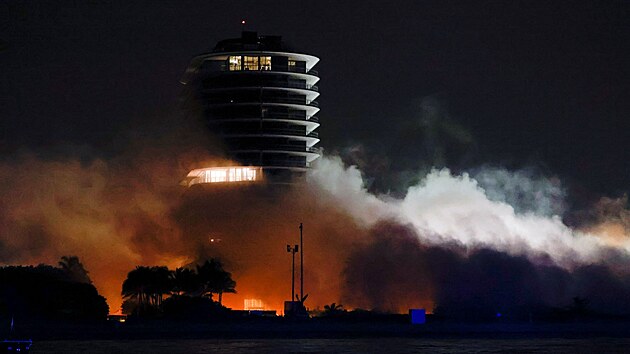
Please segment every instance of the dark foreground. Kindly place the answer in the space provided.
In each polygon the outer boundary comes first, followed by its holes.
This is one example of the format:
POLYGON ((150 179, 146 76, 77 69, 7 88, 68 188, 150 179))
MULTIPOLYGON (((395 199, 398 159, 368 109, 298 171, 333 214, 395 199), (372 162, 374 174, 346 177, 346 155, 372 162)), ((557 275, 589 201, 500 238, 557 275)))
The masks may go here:
POLYGON ((280 318, 257 318, 225 323, 198 323, 159 320, 147 321, 80 323, 32 322, 21 326, 19 335, 34 339, 31 353, 71 353, 75 352, 98 353, 190 353, 293 352, 313 353, 326 352, 365 352, 369 353, 384 352, 401 353, 410 352, 558 352, 563 353, 630 352, 630 321, 551 323, 481 323, 473 324, 442 322, 413 325, 399 321, 378 321, 346 322, 311 319, 307 321, 291 321, 280 318))
POLYGON ((286 320, 282 318, 259 318, 243 321, 236 321, 224 323, 199 323, 160 320, 148 321, 81 323, 35 322, 21 325, 16 335, 39 342, 46 340, 121 340, 184 339, 246 339, 355 338, 434 338, 526 339, 533 338, 630 338, 630 321, 550 323, 475 323, 431 322, 421 325, 414 325, 399 321, 344 322, 315 320, 299 321, 286 320))
POLYGON ((34 322, 21 325, 20 335, 33 339, 32 353, 207 353, 380 353, 384 352, 397 353, 429 352, 446 353, 508 352, 531 353, 619 353, 630 352, 630 321, 602 321, 559 323, 483 323, 472 324, 445 322, 435 322, 422 325, 412 325, 401 320, 347 322, 316 319, 305 321, 291 321, 281 318, 256 318, 225 323, 196 323, 158 320, 148 321, 77 323, 34 322))
POLYGON ((118 340, 78 340, 42 341, 34 344, 30 353, 146 353, 157 354, 166 353, 170 354, 191 353, 419 353, 500 353, 504 352, 521 353, 627 353, 630 347, 630 339, 626 338, 526 338, 501 339, 479 338, 361 338, 251 339, 168 339, 118 340))

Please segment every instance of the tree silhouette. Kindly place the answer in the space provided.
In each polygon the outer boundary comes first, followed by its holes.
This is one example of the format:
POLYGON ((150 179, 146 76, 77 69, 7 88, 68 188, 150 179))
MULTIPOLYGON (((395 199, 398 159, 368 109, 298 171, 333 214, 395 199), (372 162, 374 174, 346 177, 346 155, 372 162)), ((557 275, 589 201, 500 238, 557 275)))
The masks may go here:
POLYGON ((231 278, 231 274, 223 269, 222 263, 218 260, 214 259, 210 259, 202 264, 197 266, 197 272, 202 288, 201 295, 210 297, 212 299, 214 294, 219 294, 219 303, 222 304, 222 297, 223 293, 236 293, 235 286, 236 288, 236 282, 231 278))
POLYGON ((157 267, 150 267, 150 284, 149 289, 152 299, 152 304, 159 309, 161 307, 163 300, 163 295, 171 293, 173 286, 172 276, 172 272, 167 267, 163 266, 157 267))
POLYGON ((92 284, 92 282, 88 274, 88 272, 84 267, 77 256, 62 256, 58 264, 61 269, 66 273, 71 280, 81 283, 92 284))
POLYGON ((138 266, 128 274, 127 279, 123 282, 122 289, 123 298, 127 300, 134 299, 137 305, 136 310, 137 314, 146 313, 152 310, 160 310, 162 303, 164 294, 170 294, 173 288, 172 273, 167 267, 163 266, 145 267, 147 266, 138 266))
POLYGON ((134 313, 140 316, 163 311, 165 302, 170 300, 171 309, 186 303, 200 305, 204 302, 189 301, 183 298, 206 298, 212 304, 214 294, 218 294, 218 304, 221 305, 223 293, 235 293, 236 282, 232 278, 230 273, 224 270, 221 262, 215 259, 209 259, 194 269, 178 268, 173 271, 164 266, 158 267, 137 266, 134 270, 130 271, 122 285, 123 305, 123 312, 129 314, 134 313), (164 295, 171 297, 164 301, 164 295))
POLYGON ((343 309, 343 305, 341 304, 332 303, 332 304, 324 306, 324 316, 333 316, 345 312, 345 309, 343 309))
POLYGON ((172 274, 173 278, 173 285, 172 290, 173 294, 178 295, 189 295, 193 296, 197 294, 200 290, 202 286, 199 278, 197 274, 194 270, 180 267, 176 269, 172 274))
POLYGON ((231 273, 224 271, 219 274, 219 275, 215 284, 214 290, 219 296, 219 304, 222 304, 222 297, 223 293, 236 293, 235 286, 236 288, 236 283, 231 277, 231 273))
POLYGON ((124 299, 132 301, 134 298, 136 305, 134 309, 137 315, 143 314, 148 306, 148 300, 147 293, 148 289, 149 267, 137 266, 134 270, 130 271, 122 285, 122 294, 124 299))
POLYGON ((71 277, 65 269, 53 267, 49 265, 41 264, 37 266, 10 266, 0 267, 0 317, 8 316, 78 320, 90 319, 101 320, 105 319, 109 311, 105 298, 100 295, 92 284, 76 281, 71 277))

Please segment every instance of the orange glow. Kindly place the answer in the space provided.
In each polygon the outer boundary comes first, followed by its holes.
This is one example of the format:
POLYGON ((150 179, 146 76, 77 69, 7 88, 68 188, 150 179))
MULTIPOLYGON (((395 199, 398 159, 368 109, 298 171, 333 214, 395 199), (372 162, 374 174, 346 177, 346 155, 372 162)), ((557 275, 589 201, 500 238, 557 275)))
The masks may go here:
MULTIPOLYGON (((0 214, 0 242, 13 258, 11 263, 55 265, 62 255, 76 255, 81 259, 99 293, 107 299, 112 314, 120 314, 122 284, 128 273, 137 266, 166 266, 171 269, 213 258, 220 258, 237 283, 237 294, 223 294, 223 305, 235 309, 244 309, 244 299, 261 299, 265 309, 282 314, 284 301, 290 300, 291 257, 286 251, 286 244, 299 242, 299 223, 304 222, 305 293, 309 294, 306 306, 312 310, 330 303, 341 303, 348 309, 362 305, 343 296, 345 261, 356 246, 368 243, 367 231, 329 195, 309 186, 293 187, 274 194, 267 193, 262 183, 259 188, 201 188, 183 189, 177 184, 189 170, 187 186, 212 178, 210 171, 221 171, 226 180, 236 180, 240 169, 241 182, 253 185, 263 177, 261 167, 241 167, 229 161, 209 158, 203 159, 198 151, 192 150, 189 155, 158 151, 150 147, 139 151, 140 156, 105 162, 98 160, 86 165, 77 161, 63 162, 40 161, 35 157, 26 158, 14 165, 0 164, 0 178, 8 182, 0 186, 4 204, 0 214), (200 166, 230 166, 226 167, 192 169, 200 166)), ((296 291, 300 281, 296 278, 296 291)))
POLYGON ((262 180, 262 167, 236 167, 214 167, 195 169, 189 172, 182 184, 189 186, 197 184, 214 183, 224 183, 247 182, 254 182, 262 180))
POLYGON ((244 302, 244 310, 265 310, 265 306, 262 300, 260 299, 245 299, 244 302))

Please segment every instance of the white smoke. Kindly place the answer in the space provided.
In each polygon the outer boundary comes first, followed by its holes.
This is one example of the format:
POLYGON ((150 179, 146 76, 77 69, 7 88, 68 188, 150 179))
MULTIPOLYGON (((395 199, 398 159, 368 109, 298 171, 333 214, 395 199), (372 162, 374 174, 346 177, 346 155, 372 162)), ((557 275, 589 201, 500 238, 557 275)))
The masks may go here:
POLYGON ((358 221, 368 227, 381 220, 394 219, 414 226, 424 243, 436 245, 456 243, 470 249, 489 248, 515 255, 525 255, 533 260, 549 258, 556 264, 567 268, 601 261, 611 248, 626 254, 630 253, 630 240, 614 246, 598 235, 574 230, 564 224, 560 216, 553 215, 552 211, 561 209, 552 205, 563 205, 561 198, 563 193, 557 182, 551 187, 542 182, 530 179, 522 172, 514 174, 502 169, 490 170, 477 174, 490 188, 490 192, 480 186, 477 180, 465 173, 460 176, 453 175, 448 169, 432 170, 417 185, 410 187, 402 200, 374 196, 365 189, 360 171, 354 167, 344 167, 340 157, 323 157, 309 176, 311 183, 327 193, 337 205, 343 208, 358 221), (529 207, 514 205, 525 199, 529 207), (535 208, 536 202, 540 202, 540 206, 535 208))
POLYGON ((370 226, 377 221, 386 218, 394 218, 398 216, 397 209, 395 205, 386 202, 369 193, 365 187, 361 172, 354 166, 345 168, 340 158, 336 156, 331 157, 323 157, 317 161, 317 167, 309 171, 309 177, 314 187, 328 193, 324 195, 317 193, 322 198, 332 198, 334 203, 343 207, 345 212, 356 219, 363 226, 370 226))
POLYGON ((514 207, 517 213, 533 212, 538 215, 548 216, 563 215, 566 206, 564 202, 565 195, 565 191, 561 186, 559 178, 555 177, 548 178, 541 176, 533 168, 522 169, 514 171, 510 171, 504 168, 494 167, 485 167, 472 172, 472 176, 484 190, 489 200, 504 202, 514 207))

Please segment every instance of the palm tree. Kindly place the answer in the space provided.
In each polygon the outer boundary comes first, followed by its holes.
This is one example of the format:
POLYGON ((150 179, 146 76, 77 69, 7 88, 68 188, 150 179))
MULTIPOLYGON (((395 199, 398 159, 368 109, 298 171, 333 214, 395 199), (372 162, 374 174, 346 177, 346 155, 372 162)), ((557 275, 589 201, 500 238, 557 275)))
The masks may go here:
POLYGON ((213 288, 214 292, 219 294, 219 304, 222 304, 222 297, 223 293, 236 293, 235 287, 237 283, 231 278, 231 274, 226 271, 222 271, 224 272, 219 273, 213 288))
POLYGON ((138 315, 146 310, 149 302, 148 293, 150 278, 150 268, 143 266, 137 266, 134 270, 130 271, 122 285, 122 294, 124 299, 129 300, 135 299, 137 306, 135 310, 138 315))
POLYGON ((185 268, 178 268, 172 273, 173 279, 173 283, 172 292, 177 295, 194 295, 199 292, 202 287, 200 280, 195 271, 191 269, 185 268))
POLYGON ((156 266, 152 267, 138 266, 128 274, 127 279, 123 282, 122 289, 123 298, 128 299, 135 299, 138 306, 137 309, 138 314, 143 313, 152 308, 158 310, 161 308, 164 294, 170 294, 173 287, 172 276, 172 272, 165 266, 160 267, 156 266))
POLYGON ((61 269, 69 276, 71 280, 81 283, 92 284, 91 280, 88 274, 88 272, 84 267, 77 256, 62 256, 58 264, 61 269))
POLYGON ((215 259, 211 259, 204 262, 201 266, 197 265, 197 273, 202 286, 201 295, 204 296, 209 296, 211 300, 215 293, 219 295, 219 303, 222 303, 222 297, 223 293, 235 293, 236 282, 231 278, 231 274, 223 269, 223 267, 220 261, 215 259))
POLYGON ((340 313, 346 311, 343 309, 343 305, 341 304, 340 304, 333 303, 329 305, 325 305, 324 308, 325 315, 332 315, 340 313))
POLYGON ((170 294, 173 287, 173 281, 172 272, 165 266, 155 266, 150 268, 150 283, 149 290, 152 300, 152 305, 159 309, 160 309, 163 301, 163 294, 170 294))

